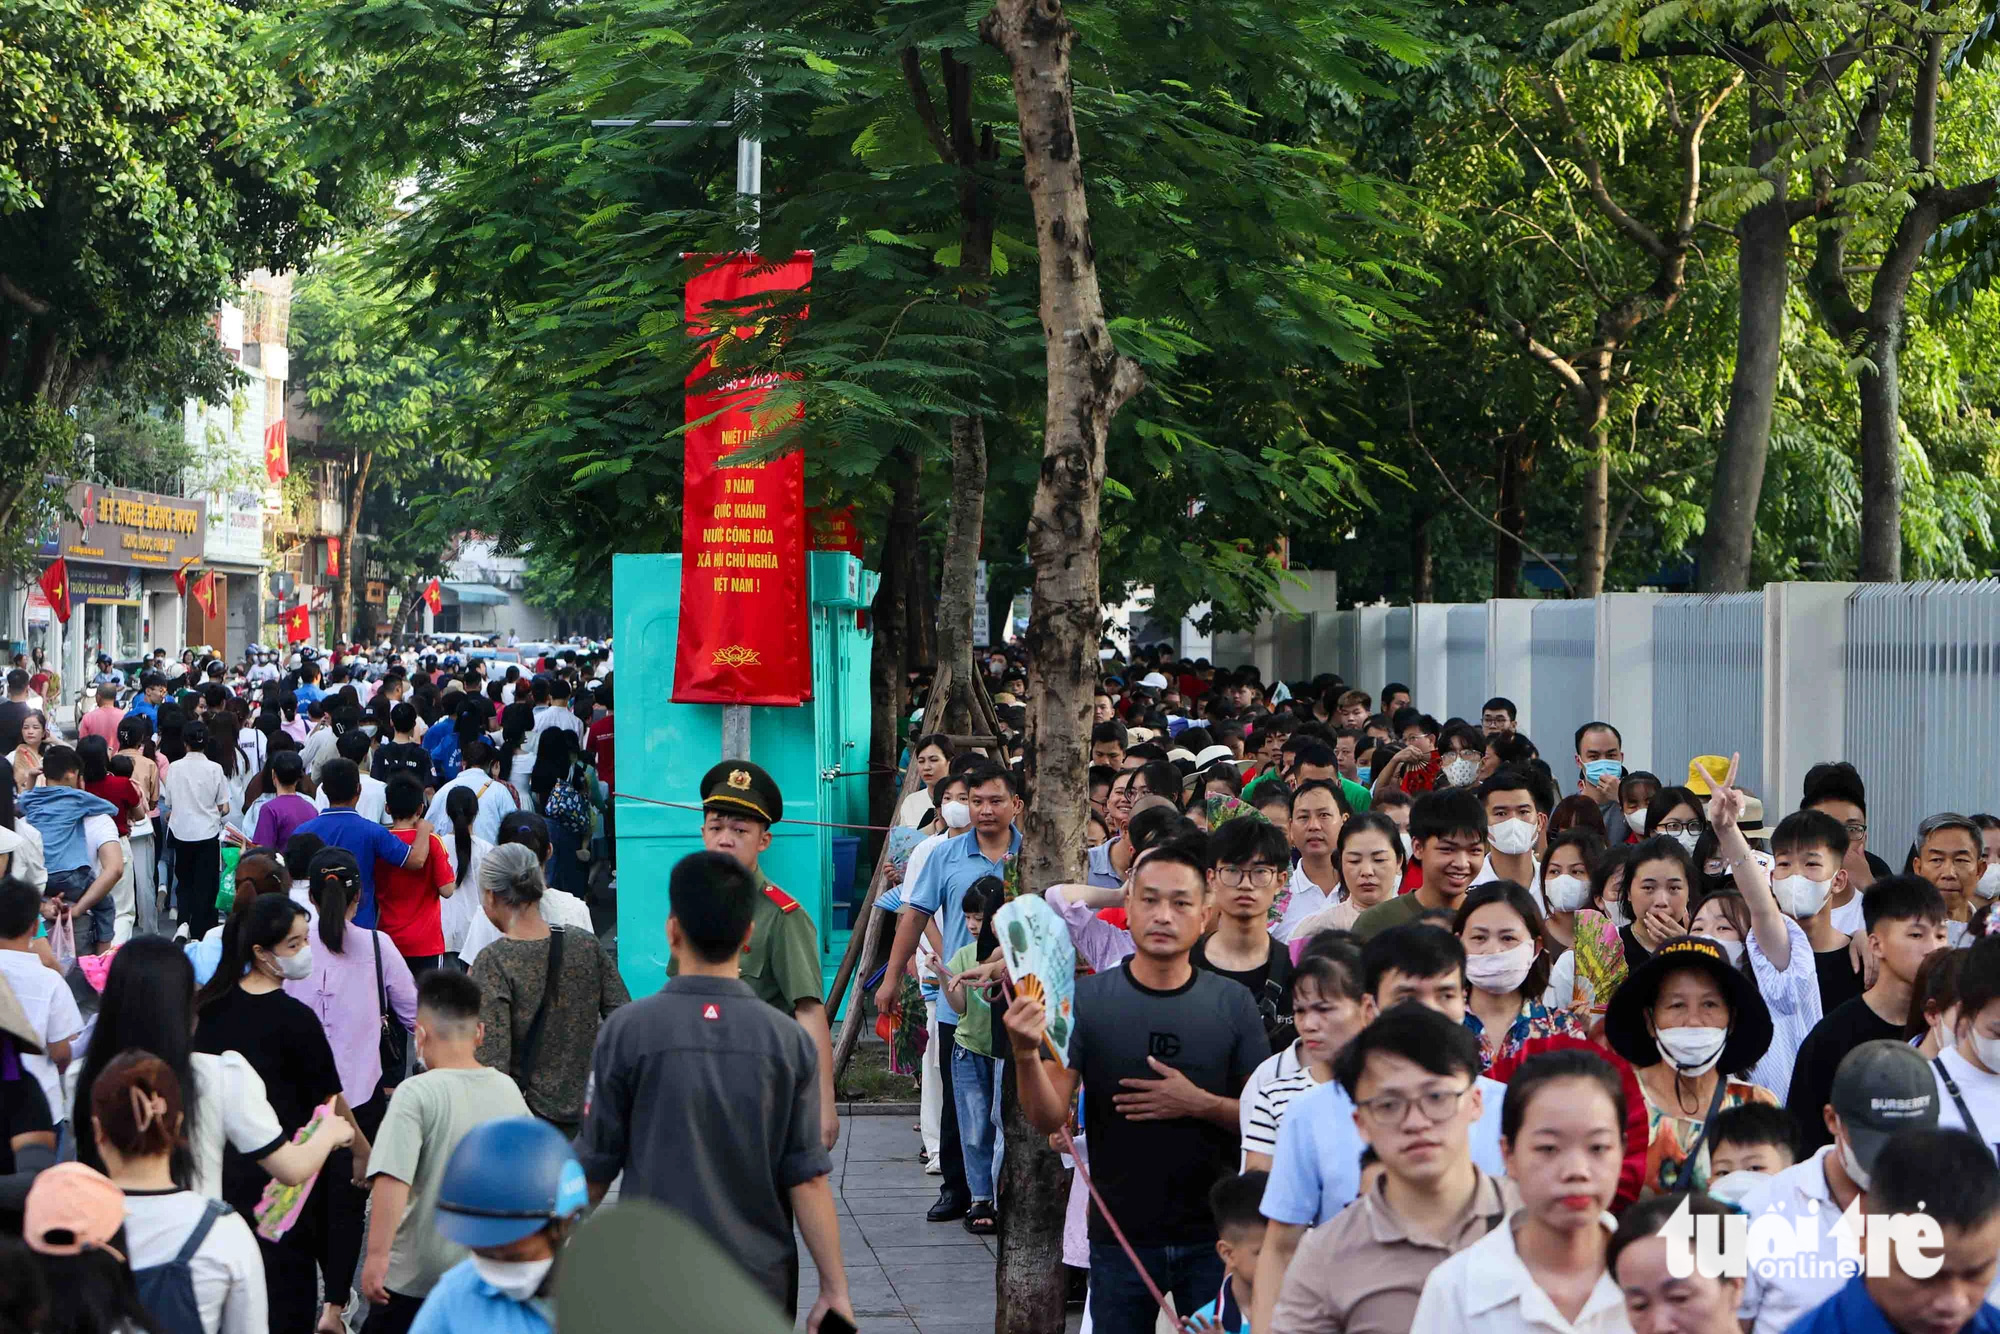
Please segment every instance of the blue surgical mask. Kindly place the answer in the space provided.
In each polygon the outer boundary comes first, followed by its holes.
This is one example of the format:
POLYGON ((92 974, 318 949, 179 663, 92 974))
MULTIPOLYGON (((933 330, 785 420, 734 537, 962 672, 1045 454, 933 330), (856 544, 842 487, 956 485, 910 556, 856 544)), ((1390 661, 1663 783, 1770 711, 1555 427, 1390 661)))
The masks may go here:
POLYGON ((1366 765, 1357 766, 1357 781, 1364 785, 1369 784, 1372 771, 1372 766, 1366 765))
POLYGON ((1592 761, 1585 764, 1583 770, 1584 778, 1593 783, 1601 782, 1605 777, 1622 777, 1626 771, 1621 761, 1605 759, 1592 761))

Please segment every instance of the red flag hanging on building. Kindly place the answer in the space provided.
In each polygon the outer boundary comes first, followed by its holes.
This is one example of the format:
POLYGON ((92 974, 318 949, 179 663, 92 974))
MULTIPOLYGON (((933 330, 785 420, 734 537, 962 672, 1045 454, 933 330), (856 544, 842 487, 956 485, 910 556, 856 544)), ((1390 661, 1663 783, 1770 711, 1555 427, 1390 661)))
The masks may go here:
POLYGON ((216 583, 217 575, 213 569, 203 574, 194 584, 192 588, 193 597, 202 610, 205 616, 211 619, 217 615, 218 596, 216 583))
MULTIPOLYGON (((673 698, 677 702, 795 706, 812 696, 810 628, 805 555, 804 466, 801 450, 753 464, 732 464, 729 457, 755 445, 772 427, 758 421, 773 377, 750 373, 718 384, 712 377, 714 344, 687 381, 686 410, 690 426, 685 441, 681 608, 673 698)), ((714 256, 687 285, 689 333, 707 339, 717 334, 704 313, 714 304, 738 305, 756 293, 808 289, 812 270, 811 252, 800 252, 778 265, 755 255, 714 256)))
POLYGON ((57 620, 66 625, 71 613, 71 607, 66 560, 59 556, 44 572, 39 581, 39 586, 57 620))
POLYGON ((325 572, 328 577, 337 578, 341 575, 340 560, 342 541, 337 537, 328 537, 326 541, 326 557, 325 572))
POLYGON ((173 576, 178 596, 185 597, 188 591, 187 571, 199 558, 191 555, 183 561, 175 571, 173 576))
POLYGON ((289 470, 287 423, 281 417, 266 428, 264 439, 264 452, 268 479, 274 483, 288 476, 289 470))
POLYGON ((298 643, 310 639, 310 614, 307 605, 302 603, 283 614, 287 643, 298 643))
POLYGON ((433 577, 423 590, 422 597, 433 616, 440 613, 443 607, 441 585, 439 578, 433 577))

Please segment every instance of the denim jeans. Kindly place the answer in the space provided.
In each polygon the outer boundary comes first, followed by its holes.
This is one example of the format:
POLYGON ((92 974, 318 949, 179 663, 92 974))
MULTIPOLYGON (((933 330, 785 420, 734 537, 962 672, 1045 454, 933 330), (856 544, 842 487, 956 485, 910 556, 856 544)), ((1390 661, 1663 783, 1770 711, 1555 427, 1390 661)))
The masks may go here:
POLYGON ((955 1045, 950 1053, 953 1090, 969 1197, 975 1201, 993 1201, 999 1142, 992 1112, 997 1089, 996 1080, 997 1063, 994 1059, 955 1045))
MULTIPOLYGON (((1131 1261, 1116 1242, 1092 1241, 1090 1245, 1090 1316, 1094 1334, 1153 1334, 1160 1312, 1131 1261)), ((1216 1298, 1225 1273, 1213 1243, 1201 1245, 1143 1246, 1133 1247, 1158 1287, 1172 1296, 1176 1312, 1183 1320, 1216 1298)))

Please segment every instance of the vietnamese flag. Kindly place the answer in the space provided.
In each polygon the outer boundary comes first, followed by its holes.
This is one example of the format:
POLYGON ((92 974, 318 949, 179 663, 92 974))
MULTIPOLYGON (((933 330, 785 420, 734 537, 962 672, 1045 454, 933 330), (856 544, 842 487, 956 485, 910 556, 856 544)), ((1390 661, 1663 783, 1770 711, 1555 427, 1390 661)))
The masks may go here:
POLYGON ((217 613, 216 571, 210 570, 197 580, 192 589, 193 595, 206 617, 213 619, 217 613))
POLYGON ((268 479, 272 482, 277 482, 289 474, 287 426, 285 419, 279 418, 267 427, 264 438, 264 453, 268 479))
POLYGON ((286 639, 288 643, 298 643, 310 639, 309 607, 303 602, 284 614, 286 639))
POLYGON ((67 575, 66 560, 59 556, 45 571, 39 581, 39 586, 58 621, 66 625, 71 613, 71 607, 67 575))
POLYGON ((433 616, 440 614, 442 607, 442 597, 441 584, 439 578, 433 577, 426 586, 422 595, 423 599, 433 616))

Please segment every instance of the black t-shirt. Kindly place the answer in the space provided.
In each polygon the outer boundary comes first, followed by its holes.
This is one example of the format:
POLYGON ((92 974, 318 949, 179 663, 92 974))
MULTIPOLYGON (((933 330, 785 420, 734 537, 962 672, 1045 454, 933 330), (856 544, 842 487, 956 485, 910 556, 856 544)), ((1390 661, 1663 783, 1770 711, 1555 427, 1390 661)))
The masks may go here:
POLYGON ((21 743, 21 730, 23 722, 32 711, 26 704, 0 698, 0 755, 13 751, 21 743))
MULTIPOLYGON (((213 1053, 238 1051, 263 1080, 267 1096, 288 1140, 311 1116, 316 1107, 341 1091, 342 1085, 326 1035, 310 1009, 281 990, 254 996, 236 987, 202 1010, 193 1042, 195 1051, 213 1053)), ((231 1147, 225 1150, 223 1198, 248 1218, 270 1178, 259 1164, 231 1147)))
MULTIPOLYGON (((1250 991, 1198 967, 1187 983, 1172 991, 1151 990, 1132 979, 1129 961, 1116 969, 1077 980, 1075 999, 1076 1027, 1070 1050, 1072 1064, 1082 1077, 1091 1174, 1105 1202, 1134 1246, 1212 1245, 1217 1237, 1207 1197, 1216 1180, 1237 1170, 1238 1130, 1194 1118, 1130 1121, 1113 1104, 1123 1079, 1159 1079, 1148 1057, 1177 1069, 1200 1089, 1233 1099, 1269 1052, 1263 1025, 1250 991)), ((1089 1226, 1092 1241, 1115 1241, 1098 1210, 1091 1210, 1089 1226)))
POLYGON ((1798 1125, 1802 1157, 1833 1141, 1825 1125, 1823 1108, 1828 1104, 1835 1071, 1845 1055, 1863 1042, 1879 1039, 1902 1040, 1902 1027, 1883 1020, 1860 995, 1831 1011, 1816 1025, 1799 1048, 1785 1105, 1798 1125))
POLYGON ((1814 958, 1823 1015, 1830 1015, 1843 1004, 1861 995, 1865 988, 1862 975, 1854 968, 1848 946, 1844 945, 1834 951, 1815 952, 1814 958))
POLYGON ((1272 1052, 1284 1051, 1298 1037, 1292 1019, 1291 979, 1293 970, 1289 946, 1270 937, 1266 963, 1252 970, 1236 971, 1223 968, 1208 960, 1207 947, 1212 936, 1204 936, 1197 943, 1189 957, 1196 966, 1243 985, 1255 999, 1272 1052))
POLYGON ((371 776, 385 783, 396 774, 406 772, 414 774, 425 786, 433 786, 431 758, 422 745, 414 742, 390 742, 378 746, 373 760, 371 776))

